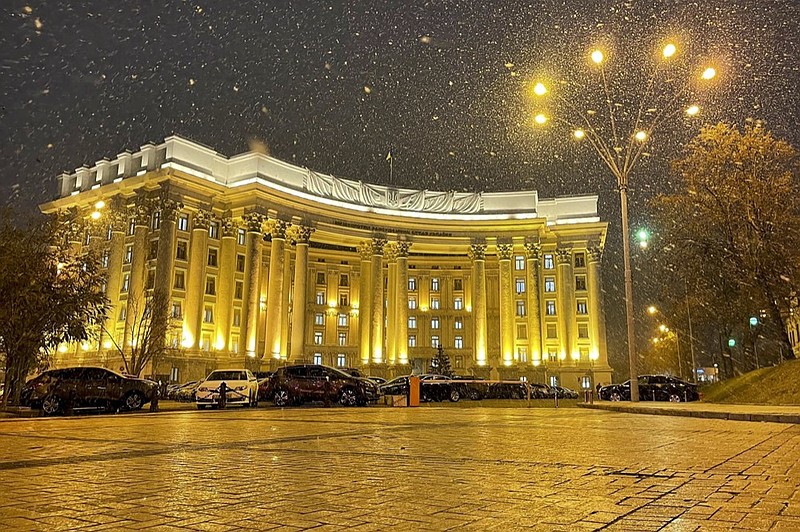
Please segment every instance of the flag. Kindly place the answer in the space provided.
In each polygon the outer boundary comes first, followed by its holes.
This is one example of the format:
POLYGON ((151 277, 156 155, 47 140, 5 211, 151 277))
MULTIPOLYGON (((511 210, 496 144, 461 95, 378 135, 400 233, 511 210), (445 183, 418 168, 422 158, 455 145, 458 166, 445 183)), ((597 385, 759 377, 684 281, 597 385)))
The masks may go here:
POLYGON ((393 150, 390 148, 386 156, 386 161, 391 161, 393 158, 393 150))

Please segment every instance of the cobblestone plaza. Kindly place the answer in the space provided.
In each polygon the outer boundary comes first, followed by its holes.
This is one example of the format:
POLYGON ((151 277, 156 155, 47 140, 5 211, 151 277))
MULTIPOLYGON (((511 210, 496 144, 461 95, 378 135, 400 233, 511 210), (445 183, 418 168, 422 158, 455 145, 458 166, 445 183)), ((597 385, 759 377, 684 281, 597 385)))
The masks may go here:
POLYGON ((0 530, 342 530, 596 530, 800 530, 800 471, 794 459, 800 439, 800 427, 794 425, 636 415, 578 409, 472 408, 431 407, 418 409, 259 409, 0 421, 0 530))

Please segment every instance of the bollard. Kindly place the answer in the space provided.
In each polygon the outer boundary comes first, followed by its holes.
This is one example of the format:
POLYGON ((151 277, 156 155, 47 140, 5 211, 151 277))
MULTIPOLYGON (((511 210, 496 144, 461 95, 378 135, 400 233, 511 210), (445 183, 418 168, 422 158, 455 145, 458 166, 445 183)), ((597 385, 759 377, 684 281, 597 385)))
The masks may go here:
POLYGON ((558 402, 558 392, 555 388, 554 390, 554 402, 555 408, 557 408, 559 407, 558 402))
POLYGON ((531 405, 531 388, 530 383, 526 382, 525 381, 527 405, 529 409, 531 405))
POLYGON ((409 380, 408 384, 409 392, 407 406, 412 407, 418 407, 420 404, 420 400, 421 386, 419 377, 415 376, 411 376, 407 379, 409 380))
POLYGON ((227 400, 227 386, 225 382, 221 382, 219 389, 219 400, 218 405, 220 409, 225 409, 227 400))

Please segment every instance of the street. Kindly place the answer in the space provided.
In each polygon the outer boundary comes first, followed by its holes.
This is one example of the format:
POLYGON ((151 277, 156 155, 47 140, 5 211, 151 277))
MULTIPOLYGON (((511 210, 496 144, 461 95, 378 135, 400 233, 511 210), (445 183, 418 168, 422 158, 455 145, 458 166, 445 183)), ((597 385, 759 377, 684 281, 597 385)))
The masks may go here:
POLYGON ((800 530, 800 470, 795 459, 800 443, 800 425, 636 415, 570 408, 458 408, 440 406, 416 409, 368 408, 254 409, 0 421, 0 529, 7 530, 342 530, 523 530, 729 530, 800 530))

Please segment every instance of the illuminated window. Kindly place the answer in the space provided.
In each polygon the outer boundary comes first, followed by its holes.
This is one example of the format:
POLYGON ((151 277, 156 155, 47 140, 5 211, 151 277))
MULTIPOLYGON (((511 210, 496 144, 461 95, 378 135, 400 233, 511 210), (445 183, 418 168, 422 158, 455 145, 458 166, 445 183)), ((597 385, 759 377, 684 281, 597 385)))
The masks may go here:
POLYGON ((431 291, 434 292, 438 292, 440 288, 439 287, 439 278, 431 278, 431 291))
POLYGON ((417 301, 415 297, 409 297, 408 304, 408 308, 413 310, 417 308, 417 301))
POLYGON ((210 222, 208 231, 209 233, 209 237, 213 239, 218 239, 219 237, 219 223, 217 222, 210 222))
POLYGON ((547 293, 552 293, 556 291, 555 282, 555 278, 551 277, 546 277, 545 280, 545 290, 543 290, 547 293))
POLYGON ((584 315, 588 313, 587 308, 587 304, 586 300, 578 300, 577 302, 577 306, 576 310, 577 314, 579 314, 584 315))
POLYGON ((341 346, 346 346, 347 344, 347 333, 345 332, 339 332, 338 335, 338 345, 341 346))
POLYGON ((109 250, 105 250, 102 255, 101 264, 103 268, 108 268, 110 258, 110 254, 109 250))
POLYGON ((317 305, 324 305, 325 303, 325 292, 323 291, 317 291, 316 294, 315 301, 317 305))
POLYGON ((546 315, 551 316, 555 316, 556 314, 556 302, 553 300, 547 300, 545 304, 546 308, 546 315))
POLYGON ((557 360, 557 353, 555 349, 552 349, 548 350, 548 357, 549 361, 553 362, 557 360))
POLYGON ((454 321, 454 329, 459 330, 463 329, 463 319, 461 318, 456 318, 454 321))
POLYGON ((516 303, 516 316, 520 317, 524 317, 526 314, 526 310, 525 301, 523 300, 517 300, 516 303))
POLYGON ((128 292, 129 288, 130 280, 130 274, 124 274, 121 288, 121 292, 128 292))
POLYGON ((338 317, 338 326, 341 327, 347 327, 348 325, 348 315, 346 314, 339 314, 338 317))
POLYGON ((408 328, 412 329, 416 329, 417 327, 417 321, 415 316, 409 316, 408 319, 408 328))
POLYGON ((201 341, 201 350, 205 352, 209 352, 211 348, 211 336, 209 335, 203 335, 201 341))
POLYGON ((315 325, 320 326, 324 326, 325 322, 324 313, 319 312, 321 313, 315 313, 315 325))
POLYGON ((177 223, 177 229, 184 232, 188 231, 189 221, 189 215, 185 213, 179 215, 177 223))
POLYGON ((347 365, 346 355, 341 353, 337 355, 337 366, 341 368, 346 367, 347 365))
POLYGON ((528 359, 527 352, 527 347, 520 346, 517 350, 517 355, 518 361, 523 363, 527 363, 528 359))
POLYGON ((206 323, 213 323, 213 307, 207 305, 204 309, 203 322, 206 323))
POLYGON ((313 363, 319 365, 320 365, 323 363, 322 358, 322 354, 320 353, 314 353, 313 358, 313 363))
POLYGON ((409 278, 408 279, 408 290, 411 291, 416 291, 417 287, 416 282, 416 278, 412 277, 411 277, 409 278))
POLYGON ((416 335, 409 335, 408 338, 408 346, 411 347, 416 347, 416 335))
POLYGON ((554 268, 554 258, 552 254, 545 254, 543 258, 544 268, 549 270, 554 268))
POLYGON ((525 292, 525 280, 522 278, 517 278, 515 281, 516 294, 521 294, 525 292))
POLYGON ((124 304, 120 309, 119 317, 119 321, 123 321, 126 319, 127 313, 127 308, 124 304))
POLYGON ((525 268, 525 260, 524 256, 518 255, 516 256, 515 257, 515 270, 524 270, 525 268))
POLYGON ((129 221, 128 231, 128 235, 134 235, 135 231, 136 224, 135 222, 135 218, 131 218, 129 221))
POLYGON ((232 353, 238 353, 239 351, 239 336, 237 335, 232 335, 231 338, 231 347, 230 349, 232 353))
POLYGON ((459 297, 455 297, 457 298, 454 298, 454 309, 457 310, 462 310, 463 308, 463 298, 459 297))
POLYGON ((151 224, 151 229, 154 230, 158 230, 160 227, 161 215, 160 211, 156 211, 152 213, 151 224))
POLYGON ((240 308, 235 308, 233 311, 233 326, 236 327, 240 327, 241 325, 241 320, 242 312, 240 308))
POLYGON ((323 332, 321 331, 315 331, 314 334, 314 344, 317 345, 322 345, 323 343, 323 332))
POLYGON ((454 347, 457 349, 463 349, 463 337, 461 336, 455 336, 454 341, 454 347))
POLYGON ((455 369, 463 369, 464 367, 464 357, 462 356, 456 356, 455 359, 455 369))
POLYGON ((130 264, 132 260, 133 249, 133 245, 127 245, 125 249, 124 262, 124 264, 130 264))
POLYGON ((439 347, 439 337, 438 335, 435 335, 431 336, 431 346, 435 348, 438 347, 439 347))
POLYGON ((439 327, 440 321, 438 317, 434 317, 432 318, 431 319, 431 329, 439 329, 439 327))
POLYGON ((240 245, 245 245, 246 241, 246 231, 243 229, 239 228, 237 231, 237 244, 240 245))

